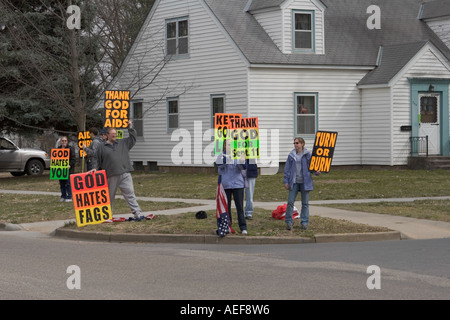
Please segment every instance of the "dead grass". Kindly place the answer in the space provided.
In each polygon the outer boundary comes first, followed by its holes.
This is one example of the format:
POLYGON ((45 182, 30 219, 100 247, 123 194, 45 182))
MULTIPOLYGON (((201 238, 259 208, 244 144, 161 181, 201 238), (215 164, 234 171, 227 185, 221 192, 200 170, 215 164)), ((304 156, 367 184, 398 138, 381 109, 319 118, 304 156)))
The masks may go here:
MULTIPOLYGON (((389 231, 391 230, 381 227, 375 227, 362 224, 358 224, 348 221, 315 216, 310 216, 310 224, 308 230, 302 230, 298 221, 294 222, 294 229, 290 231, 286 230, 286 226, 284 221, 272 218, 271 211, 267 210, 258 210, 254 215, 253 220, 247 220, 248 236, 302 237, 312 237, 317 234, 332 234, 355 233, 380 232, 389 231)), ((96 225, 91 225, 83 227, 79 230, 102 232, 127 233, 164 234, 185 234, 214 235, 217 228, 217 224, 215 216, 215 211, 207 211, 207 219, 196 219, 194 211, 178 215, 159 215, 156 219, 137 222, 126 222, 104 223, 96 225)), ((241 234, 237 222, 233 222, 233 226, 237 234, 241 234)), ((67 224, 67 228, 77 228, 76 224, 67 224)), ((237 220, 235 215, 233 221, 237 220)))

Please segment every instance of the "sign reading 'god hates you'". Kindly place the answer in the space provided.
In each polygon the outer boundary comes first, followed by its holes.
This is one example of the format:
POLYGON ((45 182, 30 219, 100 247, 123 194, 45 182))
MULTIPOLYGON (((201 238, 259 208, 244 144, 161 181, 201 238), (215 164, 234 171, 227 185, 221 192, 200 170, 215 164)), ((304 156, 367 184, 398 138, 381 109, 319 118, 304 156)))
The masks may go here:
POLYGON ((58 148, 56 149, 52 149, 51 152, 50 176, 50 179, 55 180, 65 180, 69 179, 69 167, 70 149, 66 148, 58 148))

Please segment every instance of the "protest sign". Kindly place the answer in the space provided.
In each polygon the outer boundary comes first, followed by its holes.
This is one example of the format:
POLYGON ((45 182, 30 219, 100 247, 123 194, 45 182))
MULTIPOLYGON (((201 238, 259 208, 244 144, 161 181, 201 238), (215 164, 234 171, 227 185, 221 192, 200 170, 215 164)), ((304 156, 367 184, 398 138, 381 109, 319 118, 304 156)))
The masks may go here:
POLYGON ((65 180, 69 179, 69 167, 70 149, 66 148, 58 148, 56 149, 51 149, 51 154, 50 175, 50 179, 55 180, 65 180))
POLYGON ((230 132, 232 151, 232 159, 240 159, 244 154, 246 159, 255 159, 259 158, 259 133, 258 118, 253 117, 251 118, 240 118, 230 119, 230 132))
POLYGON ((329 172, 330 170, 332 160, 336 143, 338 132, 317 131, 314 144, 309 170, 312 171, 329 172))
POLYGON ((92 142, 92 138, 89 131, 79 131, 78 134, 78 142, 79 152, 79 156, 81 159, 84 155, 85 158, 87 154, 86 153, 83 149, 83 145, 86 145, 86 147, 89 147, 92 142))
POLYGON ((119 128, 127 128, 128 126, 129 117, 130 95, 130 91, 124 90, 106 90, 105 93, 105 122, 104 127, 119 128))
POLYGON ((94 173, 84 173, 71 175, 71 186, 77 226, 80 227, 91 224, 98 224, 108 220, 112 219, 112 212, 110 202, 106 173, 103 169, 94 173))
POLYGON ((217 154, 222 154, 223 150, 223 144, 225 140, 230 138, 229 133, 230 123, 231 119, 241 118, 241 114, 215 113, 214 124, 214 154, 219 155, 217 154))

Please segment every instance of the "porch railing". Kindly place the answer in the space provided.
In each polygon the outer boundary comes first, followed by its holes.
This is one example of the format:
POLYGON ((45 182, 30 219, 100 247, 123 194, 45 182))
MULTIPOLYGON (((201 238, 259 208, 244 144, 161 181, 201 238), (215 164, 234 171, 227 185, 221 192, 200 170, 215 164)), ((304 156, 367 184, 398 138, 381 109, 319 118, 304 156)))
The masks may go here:
POLYGON ((427 158, 428 156, 428 136, 424 136, 422 137, 410 137, 411 147, 411 156, 415 156, 426 155, 427 158))

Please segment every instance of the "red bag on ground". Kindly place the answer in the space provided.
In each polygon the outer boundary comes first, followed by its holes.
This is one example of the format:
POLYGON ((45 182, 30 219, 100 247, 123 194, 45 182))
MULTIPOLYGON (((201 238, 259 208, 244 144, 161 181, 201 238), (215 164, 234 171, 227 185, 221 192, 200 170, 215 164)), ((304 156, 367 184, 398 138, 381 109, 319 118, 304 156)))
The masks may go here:
MULTIPOLYGON (((285 205, 279 205, 272 213, 272 217, 276 219, 283 220, 285 220, 285 216, 287 205, 288 204, 283 204, 285 205)), ((300 217, 300 214, 297 208, 294 205, 293 214, 293 219, 296 219, 300 217)))

